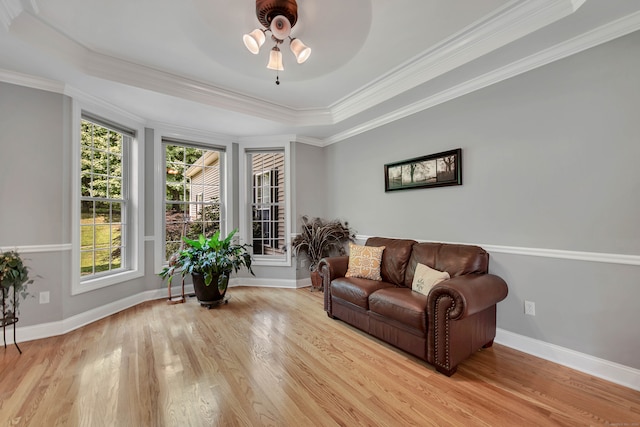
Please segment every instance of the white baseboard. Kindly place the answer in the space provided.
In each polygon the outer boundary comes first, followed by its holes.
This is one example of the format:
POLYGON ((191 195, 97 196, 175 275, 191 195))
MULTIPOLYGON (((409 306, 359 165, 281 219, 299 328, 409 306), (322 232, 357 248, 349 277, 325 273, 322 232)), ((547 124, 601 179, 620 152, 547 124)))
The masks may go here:
MULTIPOLYGON (((168 297, 166 287, 154 290, 146 291, 105 305, 79 314, 60 321, 16 328, 16 337, 18 342, 29 341, 61 335, 69 332, 144 302, 168 297)), ((7 344, 13 344, 13 334, 7 333, 7 344)), ((193 285, 189 285, 185 286, 185 293, 193 293, 193 285)), ((181 292, 179 287, 172 287, 172 294, 177 295, 181 292)))
POLYGON ((275 288, 296 289, 311 286, 311 282, 310 278, 293 280, 291 279, 279 279, 257 278, 250 278, 245 277, 241 278, 232 278, 229 287, 245 286, 275 288))
POLYGON ((640 370, 592 356, 559 346, 511 332, 498 328, 496 334, 495 342, 500 344, 523 352, 576 370, 635 390, 640 391, 640 370))

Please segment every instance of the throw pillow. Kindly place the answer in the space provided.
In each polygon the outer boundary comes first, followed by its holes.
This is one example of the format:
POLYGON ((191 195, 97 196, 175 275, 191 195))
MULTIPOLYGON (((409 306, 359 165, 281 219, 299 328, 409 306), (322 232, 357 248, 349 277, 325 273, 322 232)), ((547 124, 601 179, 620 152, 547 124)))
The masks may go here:
POLYGON ((380 281, 382 280, 380 273, 382 255, 385 248, 385 246, 376 247, 368 246, 363 246, 349 243, 349 256, 348 269, 344 277, 363 278, 380 281))
POLYGON ((427 296, 432 287, 441 282, 450 278, 449 272, 442 272, 431 268, 423 264, 417 264, 412 285, 412 290, 413 290, 427 296))

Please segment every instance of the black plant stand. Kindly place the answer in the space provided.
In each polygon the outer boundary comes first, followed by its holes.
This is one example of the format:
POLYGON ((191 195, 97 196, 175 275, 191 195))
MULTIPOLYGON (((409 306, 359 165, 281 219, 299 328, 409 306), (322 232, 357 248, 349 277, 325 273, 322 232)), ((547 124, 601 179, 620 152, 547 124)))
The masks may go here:
MULTIPOLYGON (((21 355, 22 352, 16 341, 16 324, 19 320, 15 313, 11 312, 7 313, 7 309, 6 302, 8 290, 3 287, 2 290, 2 319, 0 320, 3 331, 4 348, 6 349, 7 345, 6 340, 6 327, 13 325, 13 338, 14 344, 18 350, 21 355)), ((13 296, 13 305, 15 308, 16 299, 16 295, 14 291, 13 296)))

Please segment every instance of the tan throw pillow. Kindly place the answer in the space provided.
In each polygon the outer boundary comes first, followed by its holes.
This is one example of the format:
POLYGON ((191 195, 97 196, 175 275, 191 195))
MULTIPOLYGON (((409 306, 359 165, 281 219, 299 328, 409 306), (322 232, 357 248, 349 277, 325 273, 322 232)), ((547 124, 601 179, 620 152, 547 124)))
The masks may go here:
POLYGON ((412 285, 412 290, 413 290, 422 294, 427 295, 433 286, 441 282, 450 278, 449 272, 442 272, 431 268, 423 264, 418 263, 416 268, 412 285))
POLYGON ((368 246, 362 246, 351 243, 349 243, 349 256, 348 269, 344 277, 363 278, 380 281, 382 280, 380 273, 382 255, 385 248, 385 246, 376 247, 368 246))

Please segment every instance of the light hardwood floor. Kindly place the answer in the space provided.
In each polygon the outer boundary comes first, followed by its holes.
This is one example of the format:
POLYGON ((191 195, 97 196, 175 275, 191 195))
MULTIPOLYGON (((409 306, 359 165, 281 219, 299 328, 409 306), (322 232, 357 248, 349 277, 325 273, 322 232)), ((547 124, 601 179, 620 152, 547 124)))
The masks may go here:
POLYGON ((640 426, 640 393, 498 345, 477 353, 461 365, 451 378, 439 374, 427 364, 390 347, 342 323, 328 318, 322 308, 322 293, 303 289, 231 288, 229 305, 207 310, 199 306, 193 298, 181 305, 168 305, 162 300, 145 303, 59 337, 21 343, 22 355, 12 345, 0 352, 0 425, 51 426, 358 426, 460 425, 465 426, 592 425, 640 426))

